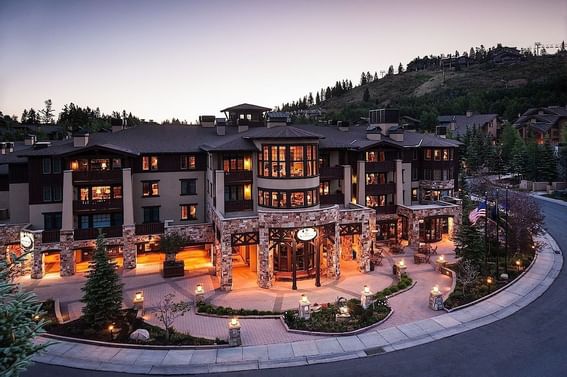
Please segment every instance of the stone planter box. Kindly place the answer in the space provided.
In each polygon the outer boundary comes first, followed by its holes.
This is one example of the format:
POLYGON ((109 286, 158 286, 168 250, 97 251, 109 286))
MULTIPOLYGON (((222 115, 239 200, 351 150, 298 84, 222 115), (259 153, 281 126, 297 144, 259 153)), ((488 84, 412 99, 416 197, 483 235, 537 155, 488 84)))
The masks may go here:
POLYGON ((174 262, 163 262, 163 268, 162 272, 164 278, 177 277, 183 277, 184 275, 184 261, 176 261, 174 262))

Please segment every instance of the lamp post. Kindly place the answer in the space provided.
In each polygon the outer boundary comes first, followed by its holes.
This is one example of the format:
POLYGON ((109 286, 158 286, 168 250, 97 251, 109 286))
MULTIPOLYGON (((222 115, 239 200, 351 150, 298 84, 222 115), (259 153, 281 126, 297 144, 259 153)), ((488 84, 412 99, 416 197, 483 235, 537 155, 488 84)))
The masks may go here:
POLYGON ((369 285, 364 285, 363 289, 361 293, 361 304, 364 309, 366 309, 371 305, 373 301, 372 299, 373 293, 368 286, 369 285))
POLYGON ((405 263, 404 259, 403 258, 398 262, 397 267, 397 271, 399 279, 400 278, 405 275, 406 275, 407 271, 407 266, 405 263))
POLYGON ((440 290, 439 289, 438 285, 435 285, 430 292, 429 299, 429 307, 433 310, 438 311, 443 309, 444 308, 444 304, 442 294, 440 290))
POLYGON ((298 309, 299 315, 300 318, 306 320, 310 319, 310 303, 306 295, 302 294, 300 299, 299 301, 299 305, 298 309))
POLYGON ((517 259, 515 263, 517 267, 517 271, 520 272, 521 266, 521 260, 519 259, 517 259))
POLYGON ((486 282, 488 286, 489 292, 491 292, 491 288, 493 283, 493 278, 490 276, 489 276, 486 278, 486 282))
POLYGON ((134 309, 139 310, 137 311, 141 310, 143 314, 144 308, 144 296, 143 291, 137 291, 134 296, 133 303, 133 305, 134 309))
POLYGON ((436 270, 436 271, 441 272, 442 272, 443 267, 445 267, 446 261, 444 255, 439 255, 435 262, 436 270))
POLYGON ((195 292, 195 301, 197 304, 200 303, 204 302, 204 292, 205 294, 204 288, 202 283, 200 283, 196 285, 195 292))
POLYGON ((234 317, 229 321, 228 325, 229 331, 229 346, 239 346, 242 344, 241 335, 241 326, 238 317, 234 317))
POLYGON ((113 334, 114 326, 115 325, 111 324, 108 326, 108 330, 110 335, 110 339, 112 342, 113 338, 113 334))

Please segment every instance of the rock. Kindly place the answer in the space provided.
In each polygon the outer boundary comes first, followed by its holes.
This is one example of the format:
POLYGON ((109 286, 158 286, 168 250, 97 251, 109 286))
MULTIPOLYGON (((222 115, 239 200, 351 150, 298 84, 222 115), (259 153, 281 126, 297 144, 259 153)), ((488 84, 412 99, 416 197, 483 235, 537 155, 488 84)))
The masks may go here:
POLYGON ((500 279, 503 280, 508 280, 509 278, 508 274, 504 273, 503 272, 500 276, 500 279))
POLYGON ((148 330, 142 329, 137 329, 130 334, 130 339, 135 340, 147 342, 145 341, 149 341, 150 337, 148 330))

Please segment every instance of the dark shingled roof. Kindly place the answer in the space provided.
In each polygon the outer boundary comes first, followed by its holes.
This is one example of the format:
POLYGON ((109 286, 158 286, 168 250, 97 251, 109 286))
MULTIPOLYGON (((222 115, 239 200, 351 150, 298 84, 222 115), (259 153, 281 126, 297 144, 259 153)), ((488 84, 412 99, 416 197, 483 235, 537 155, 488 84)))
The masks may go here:
POLYGON ((238 105, 226 108, 226 109, 221 110, 221 112, 234 111, 244 110, 248 110, 263 111, 263 112, 271 110, 271 108, 268 108, 256 105, 245 103, 243 103, 238 105))
POLYGON ((499 116, 497 114, 474 114, 470 116, 462 115, 446 115, 438 116, 438 122, 441 124, 455 123, 455 127, 454 136, 464 136, 468 129, 477 128, 481 127, 485 124, 492 121, 499 116))
POLYGON ((398 142, 384 135, 379 141, 366 139, 366 126, 360 125, 350 126, 348 131, 341 131, 337 126, 306 124, 299 125, 270 127, 255 127, 239 133, 238 128, 229 126, 225 127, 226 134, 222 136, 218 135, 215 127, 205 128, 199 126, 177 125, 142 125, 130 128, 114 133, 93 133, 88 138, 87 147, 75 148, 71 139, 52 142, 51 147, 40 149, 26 148, 19 153, 15 151, 12 156, 23 156, 67 155, 83 151, 89 148, 101 148, 134 155, 146 154, 185 153, 197 153, 203 150, 208 151, 254 151, 258 149, 252 140, 273 139, 296 139, 319 140, 320 149, 341 149, 362 150, 379 144, 401 147, 421 146, 426 147, 458 147, 461 143, 457 141, 438 137, 432 134, 424 134, 413 132, 404 132, 404 141, 398 142))

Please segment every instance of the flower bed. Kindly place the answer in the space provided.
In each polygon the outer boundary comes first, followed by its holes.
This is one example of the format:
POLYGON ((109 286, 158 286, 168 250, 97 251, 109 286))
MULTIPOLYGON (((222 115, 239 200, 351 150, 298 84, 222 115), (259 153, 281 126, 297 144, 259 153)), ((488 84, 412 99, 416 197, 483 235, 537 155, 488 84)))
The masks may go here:
POLYGON ((230 307, 216 306, 201 302, 197 304, 197 313, 202 314, 207 314, 217 316, 226 317, 237 316, 241 317, 252 316, 277 316, 282 313, 272 311, 252 310, 240 308, 241 309, 235 309, 230 307))
POLYGON ((136 318, 136 310, 123 310, 123 317, 117 320, 114 324, 114 330, 112 336, 108 328, 94 329, 91 324, 85 322, 82 317, 64 324, 58 324, 55 318, 53 300, 47 300, 44 304, 44 309, 49 322, 45 327, 46 331, 50 334, 83 339, 116 343, 156 345, 203 345, 226 344, 226 341, 218 339, 213 340, 199 337, 194 337, 188 334, 178 332, 172 329, 170 336, 169 342, 166 343, 165 330, 157 326, 151 325, 147 323, 141 318, 136 318), (129 338, 130 333, 137 329, 144 329, 148 331, 150 335, 149 341, 143 343, 129 338))
POLYGON ((336 314, 340 312, 338 304, 327 304, 321 305, 321 309, 312 313, 310 319, 306 320, 298 317, 298 311, 285 311, 283 318, 289 329, 325 333, 338 333, 355 331, 375 324, 385 319, 391 311, 387 301, 388 296, 412 286, 412 279, 404 275, 399 282, 377 293, 373 297, 374 303, 365 310, 362 306, 360 300, 356 299, 351 299, 346 302, 350 316, 348 319, 337 320, 336 314))

